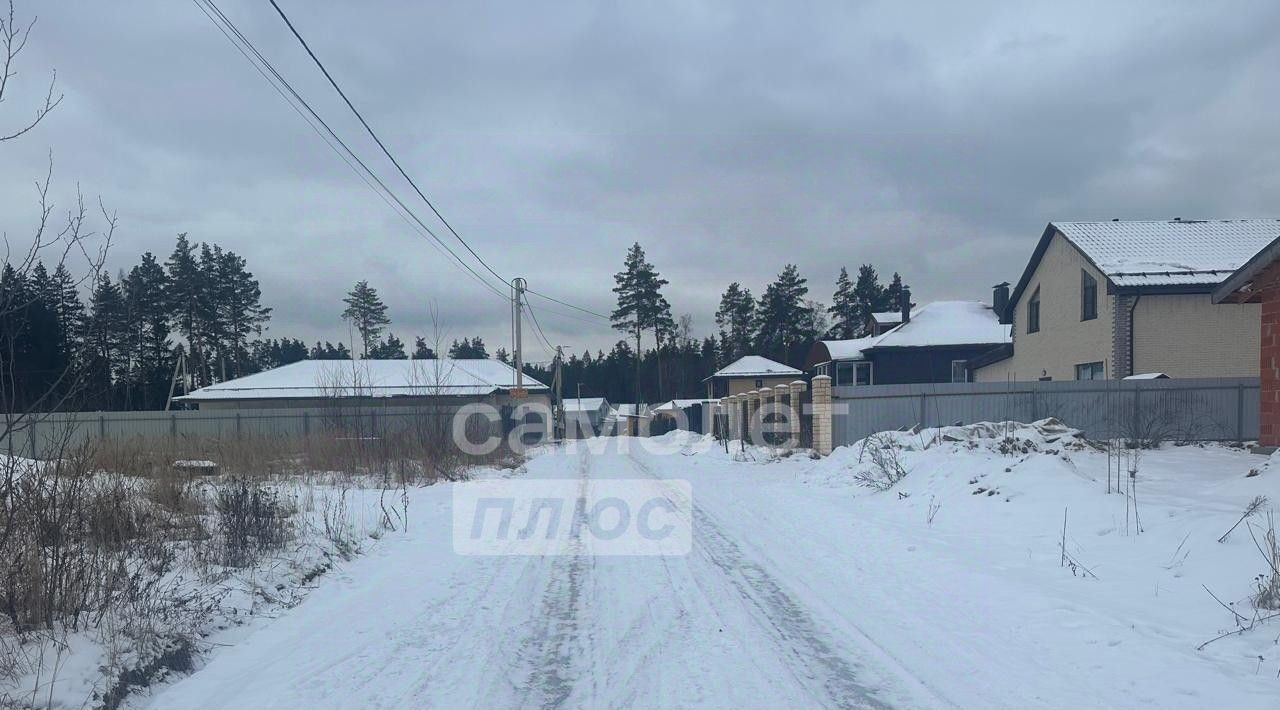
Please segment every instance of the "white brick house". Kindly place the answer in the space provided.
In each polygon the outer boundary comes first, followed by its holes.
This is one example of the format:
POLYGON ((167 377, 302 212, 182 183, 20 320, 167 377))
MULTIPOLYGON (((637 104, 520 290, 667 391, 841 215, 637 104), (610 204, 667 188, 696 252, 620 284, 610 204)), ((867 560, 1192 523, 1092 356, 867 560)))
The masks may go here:
POLYGON ((1004 310, 1004 321, 1012 324, 1012 346, 991 353, 971 364, 975 381, 1120 378, 1138 373, 1162 372, 1174 377, 1257 376, 1258 370, 1259 308, 1255 305, 1229 309, 1214 307, 1210 292, 1261 248, 1280 235, 1280 220, 1160 221, 1058 222, 1048 224, 1004 310))

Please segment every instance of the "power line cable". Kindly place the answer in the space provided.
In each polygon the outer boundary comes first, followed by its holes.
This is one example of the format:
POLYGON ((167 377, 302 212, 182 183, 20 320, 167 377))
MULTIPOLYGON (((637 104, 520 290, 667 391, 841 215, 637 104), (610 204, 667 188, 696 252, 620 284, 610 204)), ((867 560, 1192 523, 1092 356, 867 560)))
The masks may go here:
POLYGON ((612 321, 611 316, 606 315, 584 308, 575 305, 555 298, 531 289, 526 288, 526 292, 540 297, 547 300, 588 314, 608 321, 612 321))
POLYGON ((451 225, 403 168, 333 77, 275 0, 268 0, 272 6, 313 61, 382 151, 422 200, 426 203, 441 222, 480 264, 503 283, 508 281, 489 266, 460 234, 451 225))
MULTIPOLYGON (((271 5, 312 60, 391 163, 447 229, 488 272, 504 283, 509 283, 508 279, 497 273, 458 232, 436 207, 409 175, 340 86, 280 6, 276 0, 269 0, 271 5)), ((526 292, 608 321, 611 317, 526 288, 526 292)))
POLYGON ((430 238, 430 243, 464 269, 479 283, 506 301, 508 297, 474 270, 451 249, 377 176, 276 69, 221 10, 212 0, 192 0, 196 5, 249 62, 345 163, 415 231, 423 230, 430 238), (370 181, 377 183, 377 189, 370 181))
POLYGON ((524 307, 535 327, 535 333, 539 338, 544 346, 550 354, 554 357, 555 352, 555 348, 546 336, 530 305, 526 302, 524 307))

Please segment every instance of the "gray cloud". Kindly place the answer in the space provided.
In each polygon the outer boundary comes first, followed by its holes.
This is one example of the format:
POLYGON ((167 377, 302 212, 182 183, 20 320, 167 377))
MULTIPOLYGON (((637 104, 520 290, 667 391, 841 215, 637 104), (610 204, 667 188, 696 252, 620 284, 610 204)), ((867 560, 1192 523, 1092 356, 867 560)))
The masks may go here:
MULTIPOLYGON (((735 279, 758 293, 786 262, 797 262, 818 299, 827 301, 838 268, 867 262, 904 275, 919 299, 984 297, 990 283, 1015 277, 1049 219, 1275 216, 1280 154, 1270 77, 1280 60, 1275 3, 1234 3, 1230 10, 1199 4, 966 3, 921 10, 884 3, 448 4, 288 2, 295 21, 438 206, 500 273, 525 276, 535 288, 599 311, 610 309, 612 279, 627 245, 639 240, 670 283, 668 299, 708 333, 720 291, 735 279)), ((120 212, 115 262, 125 266, 146 249, 166 256, 178 231, 245 254, 275 312, 271 335, 346 340, 339 298, 352 281, 366 277, 386 295, 398 334, 407 339, 431 329, 433 307, 448 337, 478 333, 495 345, 507 340, 506 306, 444 260, 358 181, 188 2, 20 3, 20 11, 42 15, 22 67, 21 91, 0 110, 0 123, 23 114, 54 66, 68 98, 44 126, 4 152, 0 204, 4 231, 18 235, 33 216, 30 186, 52 147, 61 199, 79 184, 120 212)), ((221 6, 360 152, 392 175, 264 3, 224 0, 221 6)), ((550 337, 575 349, 608 347, 616 334, 543 308, 538 314, 550 337)))

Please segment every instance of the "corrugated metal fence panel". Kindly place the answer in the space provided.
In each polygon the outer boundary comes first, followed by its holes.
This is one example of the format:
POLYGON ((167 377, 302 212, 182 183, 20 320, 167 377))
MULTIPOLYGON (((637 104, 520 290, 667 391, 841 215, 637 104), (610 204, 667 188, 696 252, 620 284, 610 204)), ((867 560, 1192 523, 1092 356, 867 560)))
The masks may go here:
POLYGON ((382 437, 413 433, 450 433, 456 407, 438 406, 419 408, 306 408, 178 411, 168 412, 112 412, 42 413, 20 422, 6 438, 0 439, 0 449, 35 458, 43 458, 62 450, 65 443, 73 447, 95 439, 115 440, 180 438, 199 439, 228 439, 240 437, 382 437))
POLYGON ((1030 421, 1053 416, 1095 438, 1144 437, 1180 441, 1256 439, 1258 432, 1259 379, 1255 378, 1210 378, 1128 381, 1065 381, 998 383, 945 383, 834 388, 835 418, 833 425, 835 445, 849 444, 874 432, 913 427, 1006 420, 1030 421))

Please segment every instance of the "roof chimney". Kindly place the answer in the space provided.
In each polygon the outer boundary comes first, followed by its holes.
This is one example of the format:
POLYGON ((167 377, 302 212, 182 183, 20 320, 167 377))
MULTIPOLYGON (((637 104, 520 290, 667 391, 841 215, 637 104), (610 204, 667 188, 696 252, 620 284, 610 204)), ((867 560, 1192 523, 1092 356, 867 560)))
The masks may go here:
POLYGON ((901 300, 900 304, 901 312, 901 323, 905 324, 910 322, 911 312, 911 298, 910 289, 904 286, 901 291, 901 300))
POLYGON ((993 286, 993 298, 992 307, 1002 324, 1006 322, 1006 313, 1010 296, 1010 284, 1006 281, 993 286))

